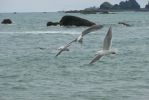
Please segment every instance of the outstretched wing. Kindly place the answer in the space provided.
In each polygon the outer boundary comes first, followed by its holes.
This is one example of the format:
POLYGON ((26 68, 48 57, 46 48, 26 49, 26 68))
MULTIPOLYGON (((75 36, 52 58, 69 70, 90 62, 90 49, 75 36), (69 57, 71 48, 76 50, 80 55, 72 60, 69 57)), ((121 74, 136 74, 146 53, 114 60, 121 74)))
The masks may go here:
POLYGON ((61 50, 57 53, 55 57, 59 56, 63 51, 63 49, 61 50))
POLYGON ((64 48, 68 47, 74 42, 76 42, 76 39, 74 39, 74 40, 65 45, 65 47, 64 48))
POLYGON ((105 38, 104 37, 103 50, 109 50, 111 46, 112 33, 112 28, 110 27, 105 38))
POLYGON ((88 64, 93 64, 94 63, 98 60, 104 55, 101 54, 96 55, 95 58, 88 64))
POLYGON ((81 35, 83 36, 91 32, 101 29, 103 26, 104 25, 94 25, 90 27, 82 32, 81 35))
POLYGON ((74 42, 76 41, 76 39, 72 41, 64 46, 65 47, 61 49, 56 55, 56 57, 59 55, 67 48, 74 42))

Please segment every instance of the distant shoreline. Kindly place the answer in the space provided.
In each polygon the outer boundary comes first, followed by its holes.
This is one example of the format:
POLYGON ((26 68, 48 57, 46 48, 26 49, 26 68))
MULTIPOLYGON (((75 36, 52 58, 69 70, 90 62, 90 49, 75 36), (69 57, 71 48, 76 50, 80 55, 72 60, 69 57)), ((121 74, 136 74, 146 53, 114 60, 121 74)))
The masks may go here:
POLYGON ((85 10, 76 10, 64 11, 62 12, 69 13, 77 13, 88 14, 92 14, 101 13, 105 12, 105 15, 107 13, 108 15, 108 12, 127 12, 131 11, 140 12, 149 12, 149 9, 146 9, 142 8, 140 9, 132 10, 128 10, 124 9, 126 10, 122 9, 116 9, 118 10, 110 9, 106 10, 102 9, 96 10, 89 10, 91 11, 85 10))
POLYGON ((74 10, 62 11, 48 12, 0 12, 0 14, 7 13, 5 14, 10 13, 14 14, 25 13, 56 13, 56 12, 60 13, 58 12, 63 13, 61 12, 66 13, 77 13, 88 14, 92 14, 101 13, 106 11, 107 12, 127 12, 131 11, 138 12, 149 12, 149 9, 141 8, 142 9, 132 10, 128 10, 124 9, 126 10, 122 9, 115 9, 117 10, 113 9, 110 9, 106 10, 102 9, 96 10, 89 10, 91 11, 85 10, 74 10))

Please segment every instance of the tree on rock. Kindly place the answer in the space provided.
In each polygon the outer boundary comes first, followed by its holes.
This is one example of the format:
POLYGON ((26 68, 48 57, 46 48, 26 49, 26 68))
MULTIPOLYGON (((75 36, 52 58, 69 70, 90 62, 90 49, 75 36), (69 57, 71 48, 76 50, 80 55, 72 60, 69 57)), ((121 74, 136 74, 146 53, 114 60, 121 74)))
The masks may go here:
POLYGON ((100 5, 100 9, 106 9, 107 10, 112 8, 114 6, 108 2, 105 2, 100 5))
POLYGON ((144 7, 147 9, 149 9, 149 1, 148 4, 144 7))
POLYGON ((120 9, 120 6, 117 4, 116 4, 111 8, 114 9, 120 9))
POLYGON ((125 1, 121 1, 119 5, 121 9, 131 9, 129 10, 134 9, 140 9, 140 5, 135 1, 137 0, 129 0, 127 1, 123 2, 125 1))

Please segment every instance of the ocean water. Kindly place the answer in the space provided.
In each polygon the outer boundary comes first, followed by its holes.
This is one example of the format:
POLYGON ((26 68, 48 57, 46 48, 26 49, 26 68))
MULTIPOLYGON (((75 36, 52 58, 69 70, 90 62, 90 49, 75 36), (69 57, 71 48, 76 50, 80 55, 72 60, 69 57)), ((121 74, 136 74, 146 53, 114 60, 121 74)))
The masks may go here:
POLYGON ((69 42, 78 36, 86 27, 69 27, 55 26, 47 27, 46 24, 49 21, 59 21, 63 15, 67 15, 64 13, 19 13, 15 14, 11 13, 0 13, 0 22, 5 18, 9 18, 13 20, 13 24, 9 25, 4 25, 0 24, 0 100, 149 100, 149 17, 148 19, 149 13, 147 12, 118 12, 115 14, 93 14, 89 15, 77 14, 70 14, 77 16, 90 20, 98 24, 104 24, 104 28, 98 31, 90 33, 84 37, 84 42, 83 46, 79 45, 78 43, 74 43, 70 48, 70 52, 64 52, 57 58, 54 57, 58 51, 57 50, 58 47, 65 44, 69 42), (112 55, 104 57, 93 65, 88 65, 95 55, 95 52, 101 49, 103 44, 103 40, 110 26, 112 26, 113 32, 112 44, 112 48, 116 48, 119 52, 115 55, 112 55), (124 21, 134 26, 128 27, 117 24, 119 21, 124 21))

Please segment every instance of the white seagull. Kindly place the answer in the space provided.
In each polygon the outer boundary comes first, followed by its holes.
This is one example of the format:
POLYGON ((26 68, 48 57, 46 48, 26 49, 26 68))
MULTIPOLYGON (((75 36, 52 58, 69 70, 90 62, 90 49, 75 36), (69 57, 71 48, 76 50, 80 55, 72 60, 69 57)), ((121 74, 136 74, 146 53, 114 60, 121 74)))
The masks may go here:
POLYGON ((69 51, 69 48, 68 47, 75 41, 71 41, 71 42, 67 44, 64 46, 59 47, 58 49, 59 51, 56 55, 56 57, 60 55, 63 51, 69 51))
POLYGON ((80 36, 74 40, 64 46, 59 47, 58 50, 60 50, 56 55, 56 57, 60 55, 63 51, 69 51, 69 48, 68 47, 74 42, 78 42, 82 44, 83 42, 83 36, 91 32, 101 29, 103 26, 104 25, 94 25, 90 27, 82 32, 80 36))
POLYGON ((88 64, 93 64, 94 63, 98 60, 103 56, 111 54, 116 54, 116 51, 112 49, 111 50, 111 46, 112 42, 111 43, 112 37, 112 28, 110 27, 105 38, 104 37, 103 50, 97 51, 95 58, 88 64))

